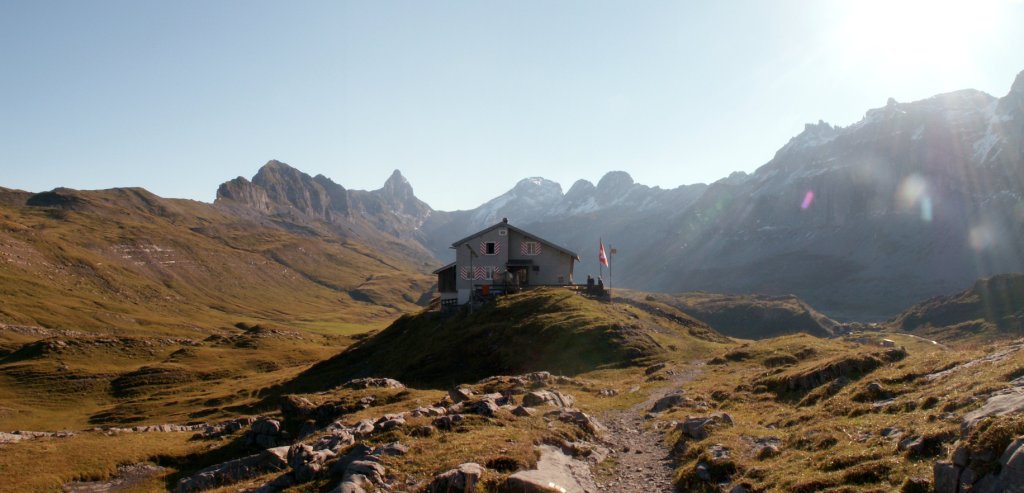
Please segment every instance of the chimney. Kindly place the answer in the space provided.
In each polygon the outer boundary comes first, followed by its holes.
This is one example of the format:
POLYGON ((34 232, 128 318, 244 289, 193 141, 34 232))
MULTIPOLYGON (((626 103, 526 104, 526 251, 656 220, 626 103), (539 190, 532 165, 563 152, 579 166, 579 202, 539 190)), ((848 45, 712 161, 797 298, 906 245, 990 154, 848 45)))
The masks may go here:
POLYGON ((507 218, 503 218, 502 221, 505 225, 506 224, 508 223, 508 219, 507 218))

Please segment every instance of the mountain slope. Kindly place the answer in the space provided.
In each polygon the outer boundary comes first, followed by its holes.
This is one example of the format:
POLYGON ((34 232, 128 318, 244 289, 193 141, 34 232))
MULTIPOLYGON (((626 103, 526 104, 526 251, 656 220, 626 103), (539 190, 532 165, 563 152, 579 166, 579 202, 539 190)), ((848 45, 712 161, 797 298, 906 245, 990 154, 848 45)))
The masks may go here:
POLYGON ((143 332, 149 334, 193 334, 213 331, 243 321, 264 321, 313 326, 324 323, 365 323, 389 318, 414 308, 431 281, 411 247, 389 249, 337 234, 312 221, 301 225, 255 215, 238 216, 229 209, 192 201, 163 199, 141 189, 117 189, 97 191, 56 190, 27 196, 22 205, 0 205, 0 323, 95 331, 143 332))
POLYGON ((596 185, 580 180, 563 195, 561 185, 542 178, 526 178, 506 193, 472 210, 431 213, 423 223, 419 240, 442 261, 450 258, 449 242, 507 217, 521 227, 582 253, 577 275, 597 274, 596 245, 599 238, 617 248, 612 285, 650 291, 794 294, 839 319, 884 320, 917 300, 960 289, 979 277, 1024 270, 1024 151, 1024 72, 1020 73, 1005 97, 997 98, 976 90, 962 90, 907 104, 889 100, 885 107, 869 110, 861 121, 844 128, 823 123, 810 124, 753 174, 736 173, 709 186, 701 184, 666 190, 638 185, 625 172, 610 172, 596 185))
POLYGON ((1024 274, 1007 274, 979 280, 971 288, 955 294, 935 297, 916 304, 903 312, 888 323, 896 329, 947 342, 966 341, 986 342, 994 338, 1017 338, 1024 334, 1024 274))
MULTIPOLYGON (((877 318, 892 314, 917 299, 951 291, 982 276, 1024 269, 1024 260, 1019 247, 1024 239, 1024 159, 1019 143, 1022 135, 1024 74, 1020 75, 1007 96, 999 99, 977 91, 965 90, 904 104, 890 100, 885 107, 869 111, 863 120, 845 129, 824 124, 810 125, 752 175, 713 184, 694 205, 670 220, 671 227, 655 243, 673 245, 665 260, 636 266, 624 281, 636 284, 642 278, 658 289, 672 291, 697 289, 728 292, 793 293, 836 316, 877 318)), ((662 250, 651 250, 646 258, 657 259, 662 250)))
POLYGON ((745 339, 763 339, 796 333, 804 333, 820 337, 832 337, 843 331, 843 325, 822 314, 795 296, 741 295, 728 295, 698 292, 671 294, 627 292, 618 291, 617 295, 630 299, 661 303, 673 307, 686 314, 707 324, 724 335, 745 339))
POLYGON ((432 212, 431 208, 415 197, 412 187, 397 169, 381 189, 372 191, 348 190, 323 175, 311 176, 282 162, 271 160, 259 169, 251 181, 242 177, 220 184, 214 205, 235 215, 254 221, 271 223, 297 232, 313 230, 321 234, 359 241, 363 244, 384 250, 419 263, 429 262, 433 259, 417 239, 417 229, 432 212))

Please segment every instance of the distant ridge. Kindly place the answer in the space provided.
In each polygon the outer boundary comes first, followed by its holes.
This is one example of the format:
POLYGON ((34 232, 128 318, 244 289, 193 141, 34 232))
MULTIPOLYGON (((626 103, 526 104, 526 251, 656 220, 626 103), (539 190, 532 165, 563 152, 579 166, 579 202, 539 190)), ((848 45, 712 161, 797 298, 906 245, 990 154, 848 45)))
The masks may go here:
POLYGON ((1024 336, 1024 273, 1001 275, 979 280, 970 288, 955 294, 939 296, 917 303, 894 318, 890 323, 896 329, 947 342, 968 341, 984 342, 1000 338, 1016 338, 1024 336))

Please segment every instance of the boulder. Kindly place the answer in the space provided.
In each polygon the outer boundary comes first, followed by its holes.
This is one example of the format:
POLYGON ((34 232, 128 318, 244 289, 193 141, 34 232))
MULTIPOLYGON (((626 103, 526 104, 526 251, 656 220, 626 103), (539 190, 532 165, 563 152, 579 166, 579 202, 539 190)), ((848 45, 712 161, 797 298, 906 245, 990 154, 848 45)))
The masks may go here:
POLYGON ((245 438, 245 443, 250 446, 255 446, 262 449, 272 448, 281 445, 286 442, 281 432, 281 425, 279 421, 267 418, 261 418, 251 424, 250 429, 245 438))
POLYGON ((379 484, 383 482, 386 471, 385 467, 378 462, 369 460, 358 460, 350 463, 346 469, 345 476, 357 475, 361 475, 372 483, 379 484))
POLYGON ((210 466, 189 477, 181 479, 176 486, 174 492, 181 493, 199 491, 219 486, 232 484, 273 471, 284 470, 288 464, 286 460, 289 447, 280 447, 262 451, 261 453, 210 466))
POLYGON ((658 363, 650 366, 645 369, 645 375, 650 375, 666 368, 668 363, 662 362, 663 363, 658 363))
POLYGON ((733 424, 731 416, 726 413, 715 413, 707 417, 690 417, 682 423, 677 424, 677 428, 681 430, 684 435, 695 440, 701 440, 708 437, 711 428, 733 424))
POLYGON ((358 422, 353 428, 353 432, 356 436, 360 437, 364 437, 373 433, 375 428, 374 421, 367 419, 365 419, 358 422))
POLYGON ((443 416, 437 418, 432 421, 432 425, 438 429, 448 431, 452 430, 464 420, 464 417, 460 414, 451 414, 443 416))
POLYGON ((490 399, 482 399, 468 404, 464 408, 469 412, 492 418, 498 411, 499 407, 495 401, 490 399))
POLYGON ((315 450, 329 450, 335 454, 341 449, 355 443, 355 438, 349 430, 341 429, 330 430, 329 434, 319 437, 312 445, 315 450))
POLYGON ((482 476, 484 469, 478 463, 465 463, 458 466, 454 469, 449 470, 436 476, 432 481, 423 491, 423 493, 477 493, 477 484, 482 476))
POLYGON ((998 474, 991 474, 978 479, 971 491, 975 493, 1024 493, 1024 437, 1017 437, 1004 451, 999 461, 1000 466, 998 474))
POLYGON ((303 421, 313 416, 317 407, 311 402, 305 398, 293 395, 286 395, 282 397, 280 407, 282 415, 286 421, 303 421))
POLYGON ((526 417, 533 416, 536 412, 535 408, 525 407, 521 405, 515 408, 511 411, 513 415, 521 417, 526 417))
POLYGON ((537 469, 517 472, 509 476, 498 488, 498 493, 581 493, 598 490, 590 475, 590 470, 586 463, 575 460, 561 452, 558 448, 546 445, 536 447, 541 454, 537 464, 537 469))
POLYGON ((940 462, 936 462, 933 467, 935 493, 957 493, 959 484, 960 469, 950 463, 940 462))
POLYGON ((366 493, 365 489, 355 482, 351 480, 345 480, 340 483, 336 488, 332 489, 329 493, 366 493))
POLYGON ((304 483, 313 480, 324 468, 324 464, 328 458, 334 457, 335 454, 329 450, 315 450, 310 444, 295 444, 289 448, 287 457, 288 465, 292 467, 293 471, 293 475, 297 483, 304 483))
POLYGON ((403 444, 398 442, 392 442, 376 448, 372 451, 371 455, 376 457, 391 456, 402 456, 407 454, 410 450, 409 446, 403 444))
POLYGON ((572 396, 552 390, 541 390, 526 393, 522 399, 522 405, 530 407, 534 407, 542 405, 551 405, 563 408, 571 408, 575 405, 575 400, 572 396))
POLYGON ((755 450, 755 458, 759 460, 764 460, 779 455, 780 451, 777 445, 768 445, 758 446, 755 450))
POLYGON ((406 422, 403 415, 396 415, 388 414, 377 420, 375 424, 376 429, 383 431, 390 431, 405 426, 406 422))
POLYGON ((410 414, 413 417, 433 417, 440 416, 446 414, 445 408, 441 407, 432 407, 422 407, 414 409, 410 414))
POLYGON ((399 381, 389 378, 379 378, 369 377, 350 380, 341 385, 344 388, 358 389, 377 388, 386 388, 403 389, 407 387, 399 381))
POLYGON ((454 388, 448 391, 448 395, 453 403, 459 403, 470 399, 473 394, 471 390, 462 388, 454 388))
POLYGON ((989 397, 983 406, 977 409, 964 415, 961 424, 961 436, 965 438, 981 419, 990 416, 1000 416, 1024 412, 1024 387, 1012 387, 996 393, 989 397))
POLYGON ((430 425, 424 425, 413 428, 409 433, 410 436, 424 438, 433 436, 437 430, 434 426, 430 425))
POLYGON ((552 417, 564 422, 573 424, 591 435, 598 435, 607 429, 595 419, 588 415, 580 411, 574 411, 559 410, 552 411, 545 415, 552 417))
POLYGON ((651 408, 650 411, 656 413, 663 412, 676 407, 680 407, 686 404, 687 399, 683 395, 683 391, 679 391, 667 395, 657 400, 651 408))
POLYGON ((349 465, 355 461, 366 460, 377 460, 371 455, 374 449, 362 443, 358 443, 350 448, 346 454, 333 463, 330 469, 330 475, 338 477, 345 477, 349 465))

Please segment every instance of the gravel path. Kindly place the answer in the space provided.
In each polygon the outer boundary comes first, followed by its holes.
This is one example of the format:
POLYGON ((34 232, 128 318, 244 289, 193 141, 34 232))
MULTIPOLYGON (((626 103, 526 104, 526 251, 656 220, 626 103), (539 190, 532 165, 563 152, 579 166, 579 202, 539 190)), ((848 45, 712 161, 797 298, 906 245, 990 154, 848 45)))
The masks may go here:
POLYGON ((681 384, 693 379, 699 372, 693 368, 677 370, 668 383, 652 392, 645 401, 626 409, 607 411, 599 419, 608 429, 604 437, 613 453, 611 458, 616 464, 612 473, 599 475, 597 479, 598 485, 604 491, 619 493, 673 493, 677 491, 672 485, 674 463, 663 440, 663 432, 652 428, 656 421, 652 420, 645 420, 644 416, 656 400, 677 389, 681 384))

